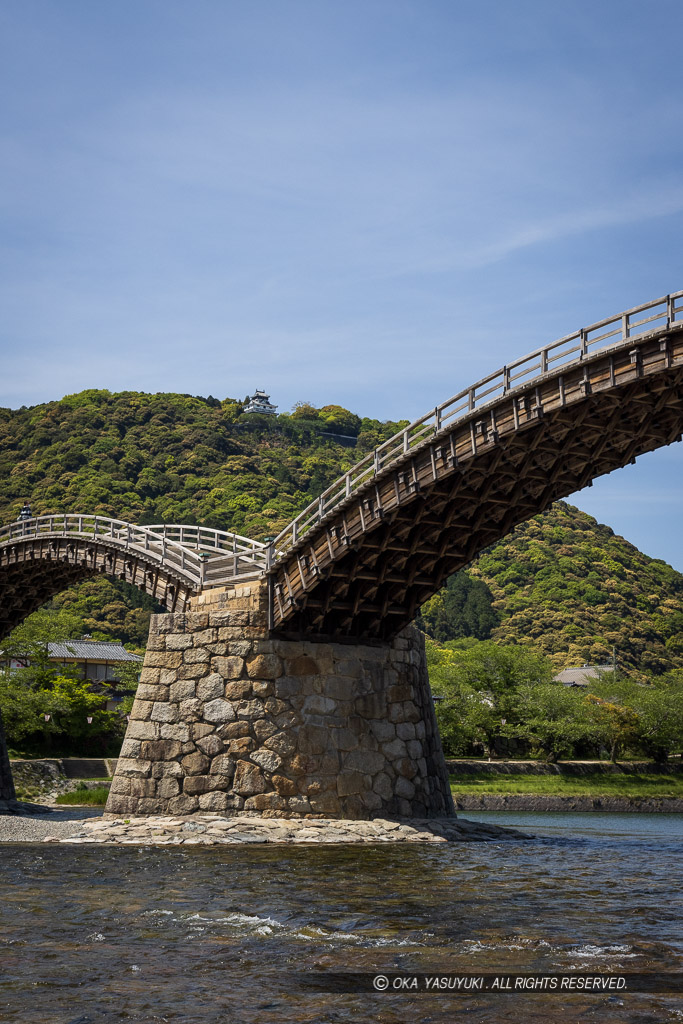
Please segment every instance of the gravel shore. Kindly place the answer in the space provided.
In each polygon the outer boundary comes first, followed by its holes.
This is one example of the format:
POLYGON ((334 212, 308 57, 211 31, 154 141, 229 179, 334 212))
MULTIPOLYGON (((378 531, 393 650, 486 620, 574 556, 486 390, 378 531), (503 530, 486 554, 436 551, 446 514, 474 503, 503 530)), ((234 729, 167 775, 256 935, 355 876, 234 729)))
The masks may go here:
POLYGON ((45 809, 45 813, 32 814, 28 816, 20 815, 0 815, 0 843, 24 842, 29 843, 41 842, 49 835, 57 836, 61 839, 81 832, 90 819, 101 818, 102 808, 68 806, 63 808, 45 809))

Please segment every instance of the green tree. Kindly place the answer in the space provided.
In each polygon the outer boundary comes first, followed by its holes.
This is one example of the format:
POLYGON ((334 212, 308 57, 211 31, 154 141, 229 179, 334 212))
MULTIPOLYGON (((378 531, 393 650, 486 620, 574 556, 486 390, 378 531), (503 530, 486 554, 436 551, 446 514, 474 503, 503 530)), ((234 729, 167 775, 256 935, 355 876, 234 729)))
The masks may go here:
POLYGON ((550 681, 553 667, 544 657, 531 650, 518 647, 501 647, 490 641, 451 641, 441 645, 428 639, 426 643, 431 686, 434 693, 445 698, 437 703, 437 719, 447 753, 461 752, 465 744, 482 744, 489 757, 493 754, 500 738, 513 736, 520 721, 519 690, 523 685, 539 685, 550 681))
POLYGON ((600 743, 608 749, 610 758, 615 764, 619 754, 627 747, 637 742, 639 724, 637 715, 624 699, 626 686, 622 685, 611 684, 608 697, 593 693, 587 694, 584 699, 591 718, 594 734, 600 743))
POLYGON ((662 679, 655 680, 653 685, 639 687, 637 692, 633 693, 629 702, 631 708, 637 716, 637 741, 647 755, 657 762, 665 762, 670 754, 683 750, 683 681, 679 673, 662 679))
POLYGON ((463 569, 449 578, 445 587, 422 606, 418 619, 418 625, 429 635, 439 641, 457 640, 466 637, 472 637, 482 640, 490 638, 492 629, 498 625, 500 620, 498 613, 493 609, 493 596, 487 585, 481 580, 473 578, 463 569))
POLYGON ((535 747, 542 751, 548 761, 554 763, 573 754, 578 743, 592 740, 594 736, 593 721, 582 695, 572 688, 566 687, 560 683, 553 682, 536 685, 526 683, 519 687, 518 723, 515 730, 516 735, 527 740, 535 747))
POLYGON ((321 408, 318 414, 319 418, 323 423, 326 430, 342 435, 357 437, 362 425, 360 417, 338 405, 326 405, 321 408))

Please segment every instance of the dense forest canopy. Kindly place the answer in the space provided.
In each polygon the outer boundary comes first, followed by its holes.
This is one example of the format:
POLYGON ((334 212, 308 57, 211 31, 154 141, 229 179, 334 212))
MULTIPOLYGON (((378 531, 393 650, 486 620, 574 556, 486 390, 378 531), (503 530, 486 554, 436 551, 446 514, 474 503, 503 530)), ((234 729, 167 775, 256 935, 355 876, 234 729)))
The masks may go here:
MULTIPOLYGON (((35 513, 88 511, 140 523, 165 522, 204 524, 261 539, 275 534, 338 476, 406 423, 363 419, 333 403, 320 409, 301 401, 292 412, 273 416, 243 413, 244 401, 184 395, 90 390, 32 408, 0 409, 0 522, 15 520, 26 498, 35 513)), ((490 638, 507 645, 520 645, 547 656, 555 666, 611 661, 614 646, 621 666, 636 676, 658 675, 683 666, 683 576, 661 561, 650 558, 584 513, 560 501, 481 554, 472 566, 450 578, 446 587, 422 608, 420 624, 437 641, 490 638)), ((68 612, 94 637, 119 638, 138 647, 144 644, 153 603, 129 585, 99 577, 60 593, 51 605, 54 613, 68 612)))

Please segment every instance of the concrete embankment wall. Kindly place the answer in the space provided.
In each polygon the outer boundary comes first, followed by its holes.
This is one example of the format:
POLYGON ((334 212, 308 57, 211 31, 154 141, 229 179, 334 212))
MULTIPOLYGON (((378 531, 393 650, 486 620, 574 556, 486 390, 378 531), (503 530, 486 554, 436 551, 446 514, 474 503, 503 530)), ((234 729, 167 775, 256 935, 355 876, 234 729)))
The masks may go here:
POLYGON ((458 795, 456 790, 453 797, 457 812, 487 811, 585 812, 596 811, 619 813, 639 812, 644 813, 683 813, 683 799, 677 798, 625 797, 591 796, 537 796, 520 794, 504 795, 458 795))
POLYGON ((604 761, 565 761, 555 764, 542 761, 523 761, 513 760, 487 761, 459 759, 448 759, 446 763, 449 774, 459 776, 466 776, 488 774, 497 776, 504 775, 556 775, 575 777, 586 777, 600 775, 646 774, 672 774, 683 773, 683 761, 678 758, 662 764, 644 761, 615 763, 604 761))

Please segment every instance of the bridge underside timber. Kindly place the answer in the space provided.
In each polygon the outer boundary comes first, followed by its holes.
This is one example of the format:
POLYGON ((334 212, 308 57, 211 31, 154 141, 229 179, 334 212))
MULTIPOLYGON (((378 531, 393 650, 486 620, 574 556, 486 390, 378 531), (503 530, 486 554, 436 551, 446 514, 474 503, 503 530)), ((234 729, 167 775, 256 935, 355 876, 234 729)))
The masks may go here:
POLYGON ((122 550, 118 551, 89 539, 55 536, 41 536, 18 540, 11 545, 0 548, 0 640, 25 618, 63 590, 97 574, 106 574, 115 579, 121 579, 148 593, 170 611, 183 608, 193 591, 186 583, 173 574, 160 568, 154 560, 122 550))
POLYGON ((683 429, 683 331, 679 326, 635 339, 629 346, 596 354, 579 365, 536 379, 531 386, 501 397, 409 453, 323 519, 273 565, 273 628, 283 635, 347 636, 362 639, 390 639, 412 620, 420 606, 441 587, 447 578, 524 520, 546 509, 553 501, 589 485, 593 479, 632 462, 639 455, 679 440, 683 429))

